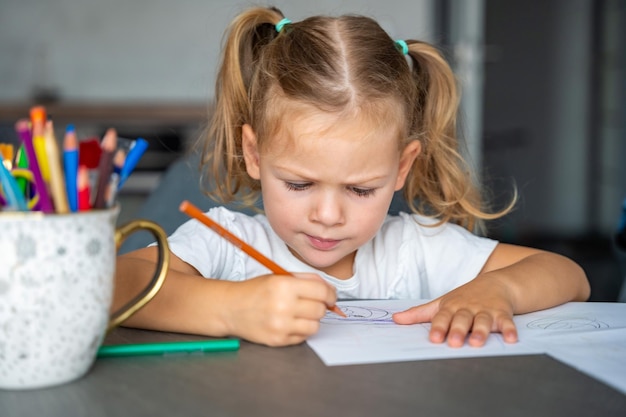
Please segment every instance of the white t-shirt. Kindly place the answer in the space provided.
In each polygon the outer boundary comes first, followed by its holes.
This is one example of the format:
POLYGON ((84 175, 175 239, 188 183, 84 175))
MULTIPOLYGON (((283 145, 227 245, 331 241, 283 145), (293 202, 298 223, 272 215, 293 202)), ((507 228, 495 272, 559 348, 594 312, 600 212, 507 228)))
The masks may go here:
MULTIPOLYGON (((421 225, 432 224, 434 220, 419 215, 402 213, 397 216, 388 216, 376 236, 357 251, 352 277, 344 280, 337 279, 307 265, 292 255, 287 246, 273 231, 264 215, 250 216, 218 207, 206 212, 211 218, 290 272, 315 272, 336 287, 339 299, 429 299, 438 297, 471 280, 478 274, 498 242, 493 240, 477 236, 454 224, 446 224, 436 227, 427 227, 421 225)), ((234 281, 240 281, 270 273, 268 269, 197 220, 190 220, 178 228, 168 239, 172 253, 198 270, 204 277, 234 281)))

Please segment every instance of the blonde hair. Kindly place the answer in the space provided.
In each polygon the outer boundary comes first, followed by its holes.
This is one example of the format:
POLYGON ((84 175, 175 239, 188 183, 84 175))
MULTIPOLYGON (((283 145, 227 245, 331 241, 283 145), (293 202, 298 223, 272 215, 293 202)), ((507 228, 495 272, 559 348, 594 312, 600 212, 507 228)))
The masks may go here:
POLYGON ((491 213, 486 210, 479 189, 473 182, 470 169, 460 154, 456 131, 457 112, 459 101, 455 78, 449 65, 435 47, 422 41, 407 40, 409 61, 397 48, 395 43, 375 21, 367 17, 348 15, 337 17, 316 16, 285 25, 279 33, 274 26, 285 17, 277 8, 251 8, 237 16, 228 29, 216 85, 216 100, 214 112, 205 137, 202 157, 203 181, 208 194, 215 199, 227 203, 238 199, 244 205, 252 206, 260 195, 260 184, 247 175, 241 145, 243 124, 249 124, 254 128, 260 146, 280 128, 282 117, 288 103, 297 103, 327 112, 348 112, 356 109, 369 115, 380 114, 381 107, 395 114, 400 126, 401 140, 400 149, 414 139, 422 143, 422 152, 412 166, 403 191, 405 199, 412 211, 436 218, 441 222, 453 222, 472 230, 484 220, 501 217, 512 208, 513 203, 499 212, 491 213))

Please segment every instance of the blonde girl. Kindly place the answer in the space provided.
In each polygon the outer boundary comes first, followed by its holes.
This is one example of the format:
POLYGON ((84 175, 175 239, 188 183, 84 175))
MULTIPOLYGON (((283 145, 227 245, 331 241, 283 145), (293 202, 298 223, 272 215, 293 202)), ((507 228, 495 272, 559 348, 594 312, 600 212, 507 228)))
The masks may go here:
MULTIPOLYGON (((164 287, 150 304, 129 320, 129 326, 218 336, 231 335, 271 346, 298 344, 317 331, 327 308, 339 299, 376 298, 433 299, 394 316, 398 324, 432 322, 430 341, 455 346, 483 346, 490 332, 501 332, 506 343, 518 340, 513 315, 550 307, 572 300, 586 300, 590 289, 582 268, 563 256, 534 249, 500 243, 472 233, 486 220, 503 216, 510 208, 495 213, 487 209, 458 150, 456 119, 459 100, 453 72, 434 46, 415 40, 393 41, 374 20, 363 16, 313 17, 295 23, 274 8, 250 8, 235 18, 228 30, 216 86, 215 111, 203 144, 203 174, 211 195, 223 202, 238 201, 250 207, 262 196, 264 213, 252 217, 217 206, 206 213, 296 276, 276 276, 195 220, 183 224, 169 239, 173 259, 164 287), (388 212, 394 192, 401 190, 412 212, 389 217, 388 212)), ((119 258, 114 309, 142 287, 156 261, 156 249, 150 246, 119 258)))

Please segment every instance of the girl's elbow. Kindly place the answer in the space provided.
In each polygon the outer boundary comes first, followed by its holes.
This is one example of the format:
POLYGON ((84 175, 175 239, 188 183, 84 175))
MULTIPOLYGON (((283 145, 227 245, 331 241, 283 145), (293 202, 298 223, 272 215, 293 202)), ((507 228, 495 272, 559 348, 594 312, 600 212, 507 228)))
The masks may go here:
POLYGON ((583 288, 582 288, 579 301, 588 301, 590 297, 591 290, 590 285, 588 280, 585 275, 583 288))
POLYGON ((575 263, 576 268, 578 269, 577 273, 578 279, 579 284, 577 293, 573 301, 588 301, 590 297, 591 289, 589 280, 585 272, 581 266, 575 263))

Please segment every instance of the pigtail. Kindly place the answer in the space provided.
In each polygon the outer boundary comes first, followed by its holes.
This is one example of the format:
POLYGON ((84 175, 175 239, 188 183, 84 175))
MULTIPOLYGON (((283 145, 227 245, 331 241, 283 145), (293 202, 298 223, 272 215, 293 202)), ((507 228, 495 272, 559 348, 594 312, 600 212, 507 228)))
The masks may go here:
POLYGON ((247 176, 241 145, 241 129, 244 123, 250 123, 251 114, 250 85, 254 77, 260 55, 267 44, 277 36, 275 26, 283 17, 281 12, 274 8, 252 8, 239 15, 229 26, 223 49, 223 55, 217 78, 215 91, 216 101, 211 121, 206 133, 201 161, 202 177, 202 184, 208 195, 219 201, 230 202, 237 198, 245 205, 253 203, 256 198, 259 185, 247 176))
POLYGON ((411 131, 422 144, 422 151, 407 181, 404 191, 406 200, 412 210, 435 217, 442 223, 450 221, 471 230, 482 227, 482 221, 500 217, 510 210, 513 204, 500 212, 490 213, 485 210, 481 194, 474 182, 470 168, 460 153, 456 130, 457 113, 459 102, 459 96, 453 72, 441 54, 431 45, 417 41, 408 41, 408 55, 412 62, 412 73, 418 88, 414 111, 415 117, 411 131))

